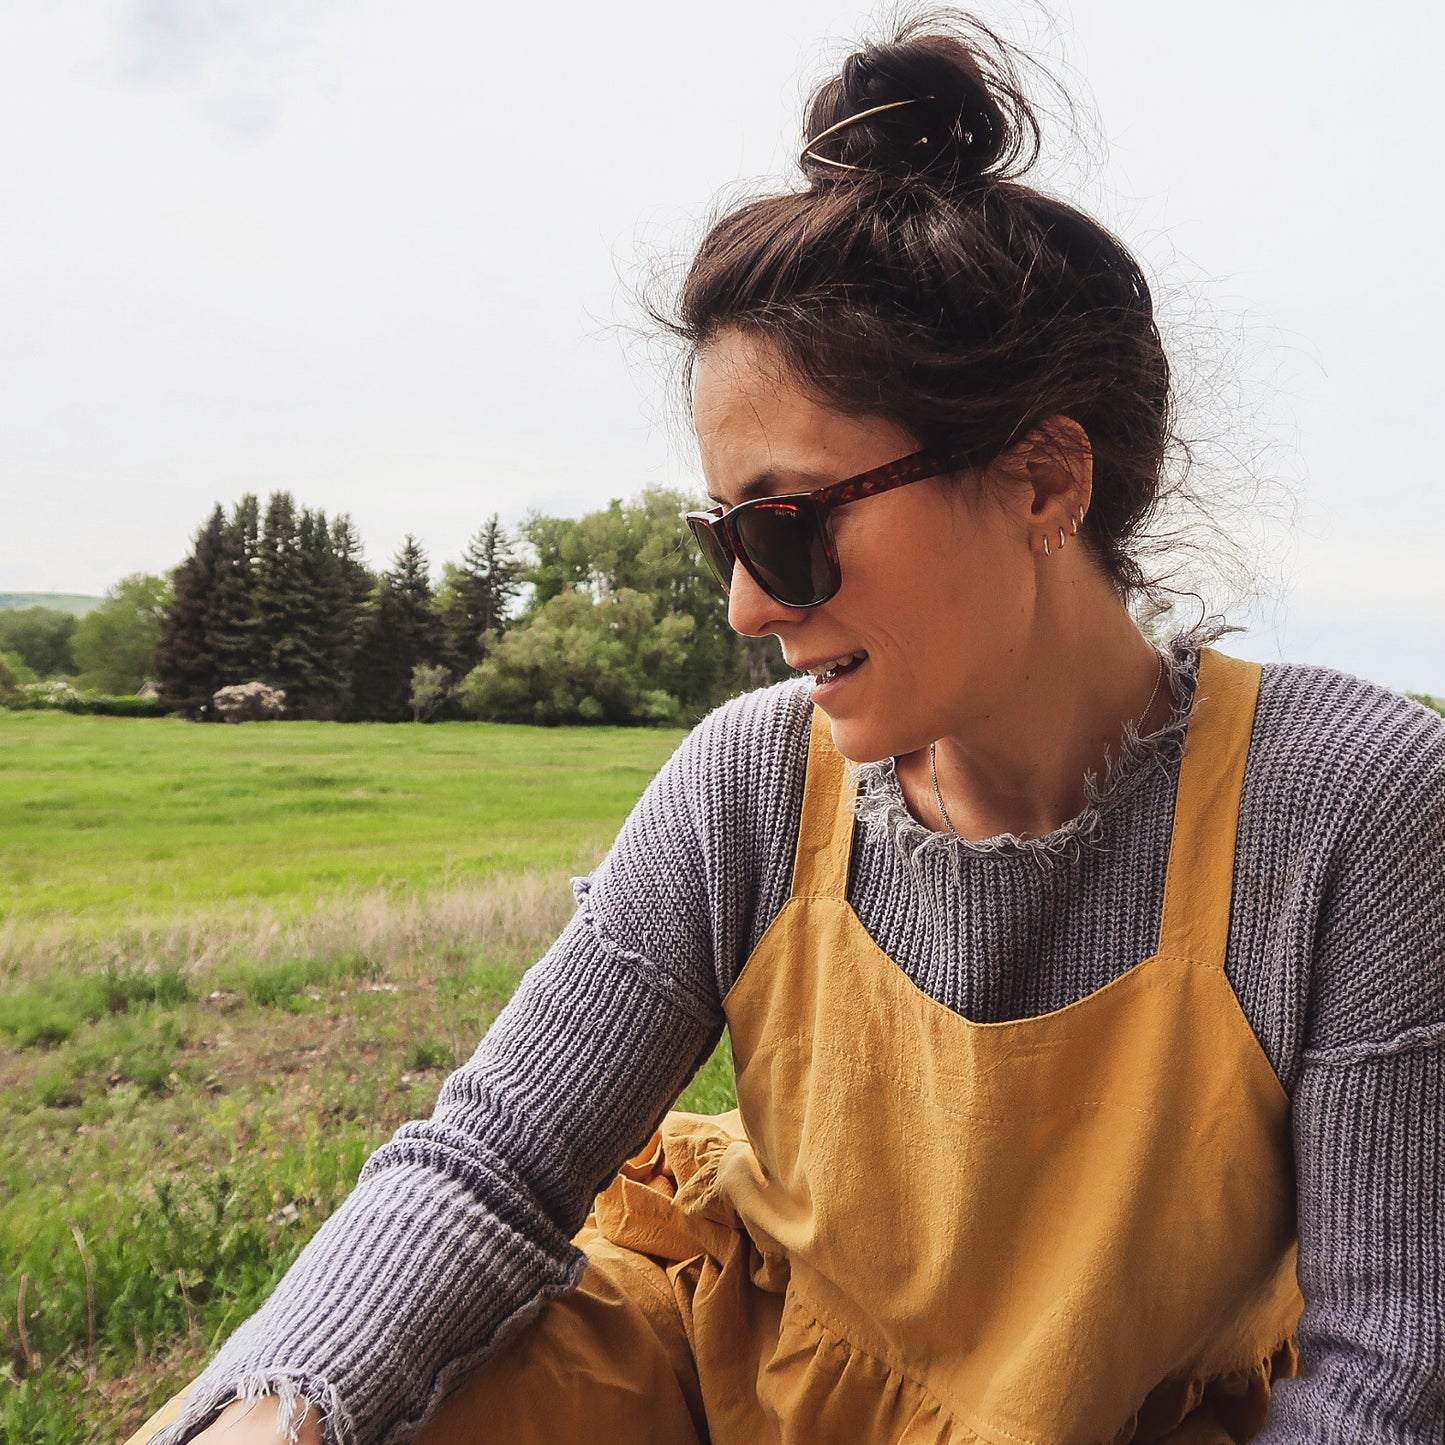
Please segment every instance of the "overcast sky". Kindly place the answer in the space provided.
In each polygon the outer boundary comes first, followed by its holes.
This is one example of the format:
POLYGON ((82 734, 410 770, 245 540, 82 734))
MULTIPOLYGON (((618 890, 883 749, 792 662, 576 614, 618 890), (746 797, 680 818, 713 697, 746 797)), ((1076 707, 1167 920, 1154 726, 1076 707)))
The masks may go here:
MULTIPOLYGON (((802 96, 881 10, 824 0, 504 6, 431 0, 0 0, 0 591, 100 592, 126 572, 170 569, 213 502, 289 487, 303 504, 352 513, 377 565, 413 531, 440 566, 493 509, 515 522, 531 508, 575 514, 653 483, 693 484, 696 462, 631 299, 643 278, 680 257, 719 198, 791 171, 802 96)), ((1438 5, 1090 0, 1048 7, 987 0, 977 12, 1064 72, 1096 119, 1092 142, 1055 125, 1048 177, 1118 229, 1147 263, 1193 400, 1202 486, 1281 481, 1235 519, 1265 551, 1268 591, 1235 649, 1257 658, 1325 662, 1399 686, 1445 693, 1445 541, 1436 422, 1445 385, 1438 63, 1445 27, 1438 5)))

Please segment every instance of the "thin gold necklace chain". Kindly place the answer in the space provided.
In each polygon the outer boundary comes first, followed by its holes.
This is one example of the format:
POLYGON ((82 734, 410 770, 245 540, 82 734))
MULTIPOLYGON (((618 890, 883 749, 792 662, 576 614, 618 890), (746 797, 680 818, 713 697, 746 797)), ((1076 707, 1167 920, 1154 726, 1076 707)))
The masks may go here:
MULTIPOLYGON (((960 836, 951 821, 940 788, 936 765, 936 741, 929 744, 929 762, 932 786, 937 807, 950 837, 960 840, 960 836)), ((1158 673, 1154 687, 1139 720, 1141 726, 1147 718, 1157 698, 1165 676, 1165 657, 1160 651, 1158 673)))

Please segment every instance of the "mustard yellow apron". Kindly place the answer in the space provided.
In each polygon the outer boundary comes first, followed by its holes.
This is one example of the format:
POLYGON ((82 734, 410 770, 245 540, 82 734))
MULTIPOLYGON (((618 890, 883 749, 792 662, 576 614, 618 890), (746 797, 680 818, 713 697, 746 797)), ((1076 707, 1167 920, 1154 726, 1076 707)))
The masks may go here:
POLYGON ((457 1393, 418 1437, 429 1445, 576 1441, 796 1445, 819 1441, 1011 1445, 1117 1445, 1134 1440, 1210 1445, 1246 1440, 1263 1426, 1272 1379, 1298 1371, 1294 1186, 1287 1099, 1224 974, 1237 818, 1260 669, 1205 649, 1181 773, 1158 952, 1075 1004, 1032 1019, 977 1025, 924 994, 876 945, 846 901, 854 822, 847 770, 821 714, 814 718, 792 892, 724 1002, 737 1065, 739 1110, 716 1118, 674 1113, 600 1197, 579 1239, 590 1261, 579 1290, 558 1300, 457 1393))

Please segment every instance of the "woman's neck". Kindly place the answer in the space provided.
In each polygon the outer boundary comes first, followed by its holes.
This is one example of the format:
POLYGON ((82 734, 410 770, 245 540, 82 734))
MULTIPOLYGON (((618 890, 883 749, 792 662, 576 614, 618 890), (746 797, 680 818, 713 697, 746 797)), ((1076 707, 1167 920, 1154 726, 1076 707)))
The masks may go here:
POLYGON ((976 841, 1008 833, 1043 837, 1079 814, 1086 807, 1085 774, 1104 776, 1109 762, 1120 755, 1127 726, 1147 735, 1166 725, 1174 705, 1162 659, 1112 592, 1086 598, 1073 591, 1068 609, 1041 614, 1017 669, 1018 682, 987 717, 969 719, 968 728, 941 737, 936 744, 937 787, 947 811, 947 824, 937 804, 928 748, 898 760, 898 778, 911 812, 930 827, 976 841))

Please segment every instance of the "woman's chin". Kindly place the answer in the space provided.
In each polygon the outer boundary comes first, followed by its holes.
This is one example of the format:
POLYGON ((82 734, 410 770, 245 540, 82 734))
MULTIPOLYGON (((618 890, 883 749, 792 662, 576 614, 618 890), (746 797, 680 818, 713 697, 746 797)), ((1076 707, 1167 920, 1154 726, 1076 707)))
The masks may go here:
POLYGON ((852 763, 861 764, 894 757, 897 753, 893 745, 897 735, 895 731, 881 726, 871 719, 860 717, 838 717, 830 715, 831 733, 835 748, 852 763))

